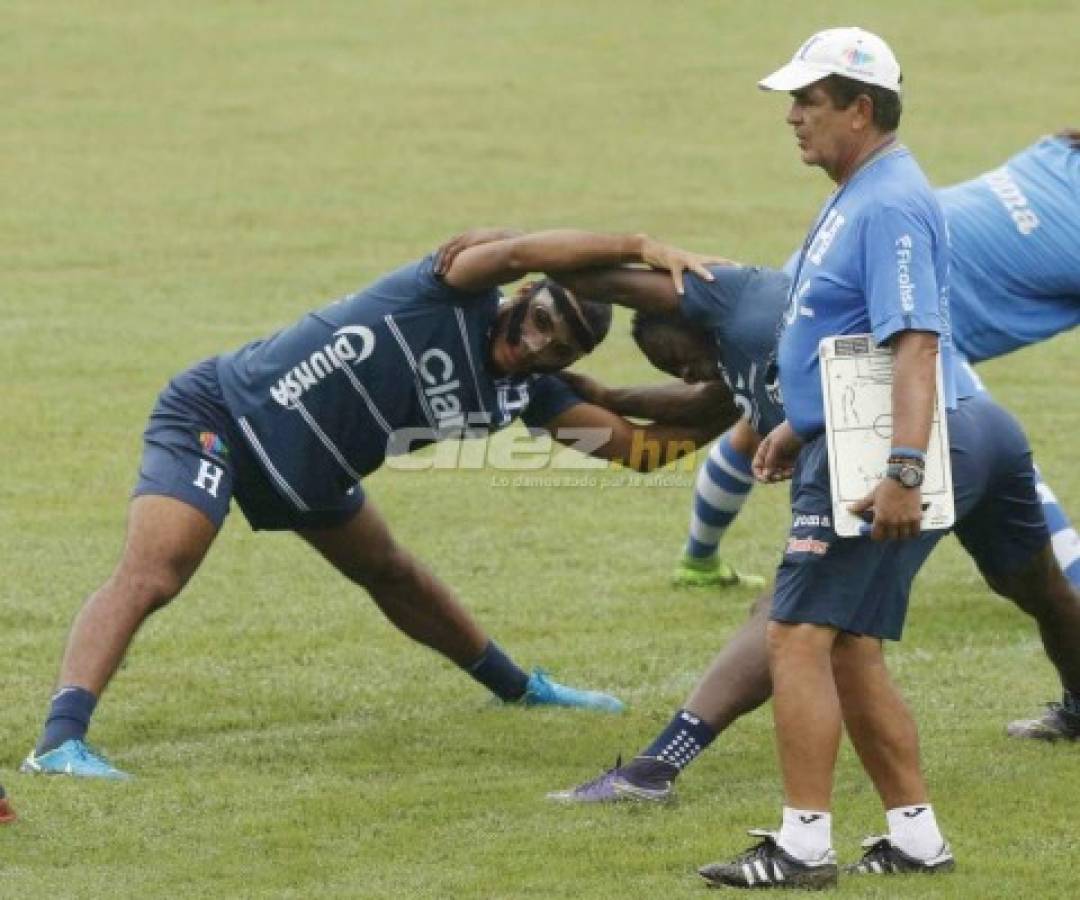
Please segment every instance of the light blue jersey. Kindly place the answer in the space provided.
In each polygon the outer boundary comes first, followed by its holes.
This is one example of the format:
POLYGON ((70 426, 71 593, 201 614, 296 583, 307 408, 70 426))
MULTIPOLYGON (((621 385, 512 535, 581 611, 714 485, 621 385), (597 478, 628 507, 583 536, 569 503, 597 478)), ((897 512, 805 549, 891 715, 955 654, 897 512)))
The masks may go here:
POLYGON ((952 242, 951 305, 954 338, 957 349, 975 363, 1051 337, 1080 323, 1080 153, 1062 139, 1045 138, 1010 159, 1004 166, 968 182, 937 191, 949 224, 952 242))
POLYGON ((929 331, 940 335, 946 407, 955 407, 948 295, 949 237, 942 210, 917 163, 906 148, 896 147, 864 165, 824 206, 792 271, 793 284, 778 351, 780 383, 788 421, 805 440, 824 430, 824 413, 818 355, 820 339, 839 334, 872 333, 879 344, 905 330, 929 331))

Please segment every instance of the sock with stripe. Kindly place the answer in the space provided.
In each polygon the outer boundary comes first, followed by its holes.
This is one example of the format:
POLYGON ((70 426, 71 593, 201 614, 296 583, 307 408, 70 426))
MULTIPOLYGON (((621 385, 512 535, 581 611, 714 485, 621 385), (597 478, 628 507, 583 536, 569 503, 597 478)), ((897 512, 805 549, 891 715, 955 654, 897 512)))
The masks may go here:
POLYGON ((692 506, 686 553, 691 559, 707 559, 714 556, 725 532, 740 512, 753 487, 752 459, 737 451, 732 444, 733 430, 729 430, 713 445, 705 462, 698 472, 692 506))
POLYGON ((503 700, 508 702, 518 700, 527 692, 528 674, 509 658, 494 641, 489 641, 480 658, 470 665, 464 667, 473 678, 503 700))
POLYGON ((672 777, 692 762, 716 738, 716 732, 703 720, 684 709, 680 709, 668 724, 653 741, 638 757, 645 757, 667 763, 675 768, 672 777))
POLYGON ((63 686, 53 695, 42 736, 35 750, 35 755, 40 755, 56 748, 67 741, 74 739, 81 740, 85 738, 98 698, 86 689, 76 686, 63 686))
POLYGON ((1068 518, 1053 492, 1042 479, 1041 475, 1036 468, 1036 486, 1050 533, 1053 551, 1063 572, 1073 585, 1080 588, 1080 536, 1068 518))
POLYGON ((938 827, 932 807, 928 803, 891 809, 886 812, 890 842, 897 848, 912 858, 920 860, 929 860, 939 855, 944 847, 945 841, 938 827))
POLYGON ((832 819, 831 813, 824 811, 799 809, 785 806, 783 810, 783 819, 777 842, 784 851, 801 862, 812 864, 821 862, 832 849, 831 829, 832 819))

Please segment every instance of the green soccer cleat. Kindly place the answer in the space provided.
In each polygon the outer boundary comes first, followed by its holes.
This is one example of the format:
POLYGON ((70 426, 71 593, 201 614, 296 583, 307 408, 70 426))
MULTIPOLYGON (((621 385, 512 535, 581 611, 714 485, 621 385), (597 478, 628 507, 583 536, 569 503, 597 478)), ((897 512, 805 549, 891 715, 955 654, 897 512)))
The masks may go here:
POLYGON ((765 586, 765 580, 762 576, 738 572, 731 564, 716 556, 704 558, 694 558, 684 552, 680 557, 672 576, 671 582, 675 587, 698 588, 718 588, 741 587, 759 589, 765 586))

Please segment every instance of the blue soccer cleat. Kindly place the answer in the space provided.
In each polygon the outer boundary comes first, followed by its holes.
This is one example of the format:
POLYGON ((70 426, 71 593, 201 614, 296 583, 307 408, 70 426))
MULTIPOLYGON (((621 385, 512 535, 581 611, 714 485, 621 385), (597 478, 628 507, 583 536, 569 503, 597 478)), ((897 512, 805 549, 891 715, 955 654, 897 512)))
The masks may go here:
POLYGON ((110 780, 128 780, 132 776, 112 766, 103 755, 92 749, 83 740, 71 739, 57 747, 38 756, 32 750, 20 767, 19 771, 28 774, 51 775, 66 775, 85 778, 98 778, 110 780))
POLYGON ((582 690, 560 684, 550 679, 544 670, 536 668, 529 677, 526 692, 521 701, 527 706, 551 706, 568 707, 607 712, 621 712, 624 708, 624 704, 613 696, 596 691, 582 690))

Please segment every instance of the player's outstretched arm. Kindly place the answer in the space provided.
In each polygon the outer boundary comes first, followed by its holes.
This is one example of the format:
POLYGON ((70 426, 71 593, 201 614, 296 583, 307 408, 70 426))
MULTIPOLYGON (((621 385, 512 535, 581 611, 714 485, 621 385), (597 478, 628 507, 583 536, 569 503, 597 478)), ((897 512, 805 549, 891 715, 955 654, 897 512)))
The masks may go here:
POLYGON ((717 425, 723 431, 739 420, 741 414, 727 385, 720 381, 692 384, 674 380, 660 384, 628 386, 607 386, 590 376, 574 371, 562 371, 556 376, 565 382, 586 402, 603 408, 623 417, 649 420, 659 424, 692 426, 717 425))
POLYGON ((680 309, 680 294, 672 278, 663 272, 648 269, 624 267, 604 267, 557 274, 552 273, 557 281, 581 299, 622 306, 646 313, 677 313, 680 309))
POLYGON ((557 275, 581 269, 639 263, 666 270, 677 291, 681 291, 683 272, 691 271, 707 279, 712 278, 706 266, 715 259, 668 246, 645 235, 607 234, 567 229, 531 233, 507 238, 488 239, 493 232, 478 232, 480 241, 458 250, 466 241, 462 235, 440 248, 437 271, 449 285, 461 291, 475 292, 512 282, 534 271, 557 275))
POLYGON ((669 464, 714 440, 726 427, 719 420, 694 426, 656 424, 636 424, 610 411, 589 403, 580 403, 564 411, 543 426, 557 441, 593 457, 607 459, 639 472, 649 472, 669 464))

